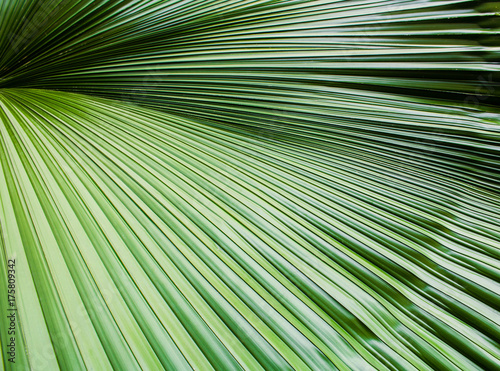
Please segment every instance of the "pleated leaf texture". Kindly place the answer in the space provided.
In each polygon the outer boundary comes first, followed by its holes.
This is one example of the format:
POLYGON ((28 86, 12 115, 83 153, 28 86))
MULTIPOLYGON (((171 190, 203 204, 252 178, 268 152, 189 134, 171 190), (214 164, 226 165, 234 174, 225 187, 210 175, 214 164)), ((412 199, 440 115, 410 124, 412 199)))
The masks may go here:
POLYGON ((500 3, 494 1, 430 0, 2 0, 0 4, 0 330, 4 370, 404 370, 500 370, 500 48, 500 3), (15 364, 10 352, 9 260, 15 259, 15 364))

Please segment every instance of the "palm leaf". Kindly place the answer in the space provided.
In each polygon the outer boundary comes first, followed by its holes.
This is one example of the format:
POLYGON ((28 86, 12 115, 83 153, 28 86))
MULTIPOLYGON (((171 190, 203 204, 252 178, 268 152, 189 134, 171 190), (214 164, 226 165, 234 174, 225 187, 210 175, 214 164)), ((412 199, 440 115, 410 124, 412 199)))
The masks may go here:
MULTIPOLYGON (((16 363, 9 362, 9 319, 2 314, 2 358, 4 369, 283 370, 455 370, 496 369, 500 361, 500 270, 499 122, 498 5, 493 2, 468 1, 332 0, 185 0, 9 1, 0 4, 0 239, 2 260, 16 259, 16 363)), ((6 264, 0 270, 2 288, 9 284, 6 264)), ((11 299, 2 291, 0 306, 7 309, 11 299)))

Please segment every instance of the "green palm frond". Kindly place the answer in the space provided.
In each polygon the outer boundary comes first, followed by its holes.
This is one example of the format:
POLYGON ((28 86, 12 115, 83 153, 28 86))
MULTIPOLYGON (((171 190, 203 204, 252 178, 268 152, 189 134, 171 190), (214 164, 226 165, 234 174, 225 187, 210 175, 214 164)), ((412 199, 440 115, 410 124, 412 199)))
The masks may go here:
MULTIPOLYGON (((0 336, 4 369, 25 370, 191 370, 496 370, 500 362, 500 161, 499 6, 496 2, 432 0, 92 0, 6 1, 0 4, 0 250, 1 260, 15 259, 16 295, 15 363, 9 362, 9 318, 2 311, 0 336)), ((8 265, 0 265, 0 286, 9 287, 8 265)), ((0 308, 9 309, 7 289, 0 297, 0 308)))

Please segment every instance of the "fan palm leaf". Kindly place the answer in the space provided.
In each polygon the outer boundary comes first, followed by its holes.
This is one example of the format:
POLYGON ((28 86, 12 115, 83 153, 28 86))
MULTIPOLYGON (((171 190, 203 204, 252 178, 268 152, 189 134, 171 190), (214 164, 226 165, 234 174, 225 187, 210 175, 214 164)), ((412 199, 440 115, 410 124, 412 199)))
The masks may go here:
MULTIPOLYGON (((327 0, 49 0, 7 0, 0 4, 0 254, 3 262, 15 259, 15 364, 9 351, 11 319, 2 314, 2 361, 5 369, 282 370, 495 370, 500 362, 500 206, 499 167, 500 157, 498 3, 477 1, 327 0)), ((8 288, 10 268, 1 264, 0 285, 8 288)), ((8 309, 13 299, 2 291, 0 306, 8 309)))

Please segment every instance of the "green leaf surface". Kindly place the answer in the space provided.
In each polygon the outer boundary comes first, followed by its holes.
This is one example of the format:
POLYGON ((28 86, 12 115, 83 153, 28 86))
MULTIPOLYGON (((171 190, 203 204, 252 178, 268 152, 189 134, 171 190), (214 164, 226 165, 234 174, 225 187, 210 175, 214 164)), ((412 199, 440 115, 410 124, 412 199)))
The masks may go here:
POLYGON ((1 361, 5 370, 470 370, 497 370, 500 362, 500 94, 498 4, 484 1, 384 0, 9 0, 0 2, 0 255, 1 361), (8 346, 8 259, 16 259, 16 360, 9 363, 8 346))

